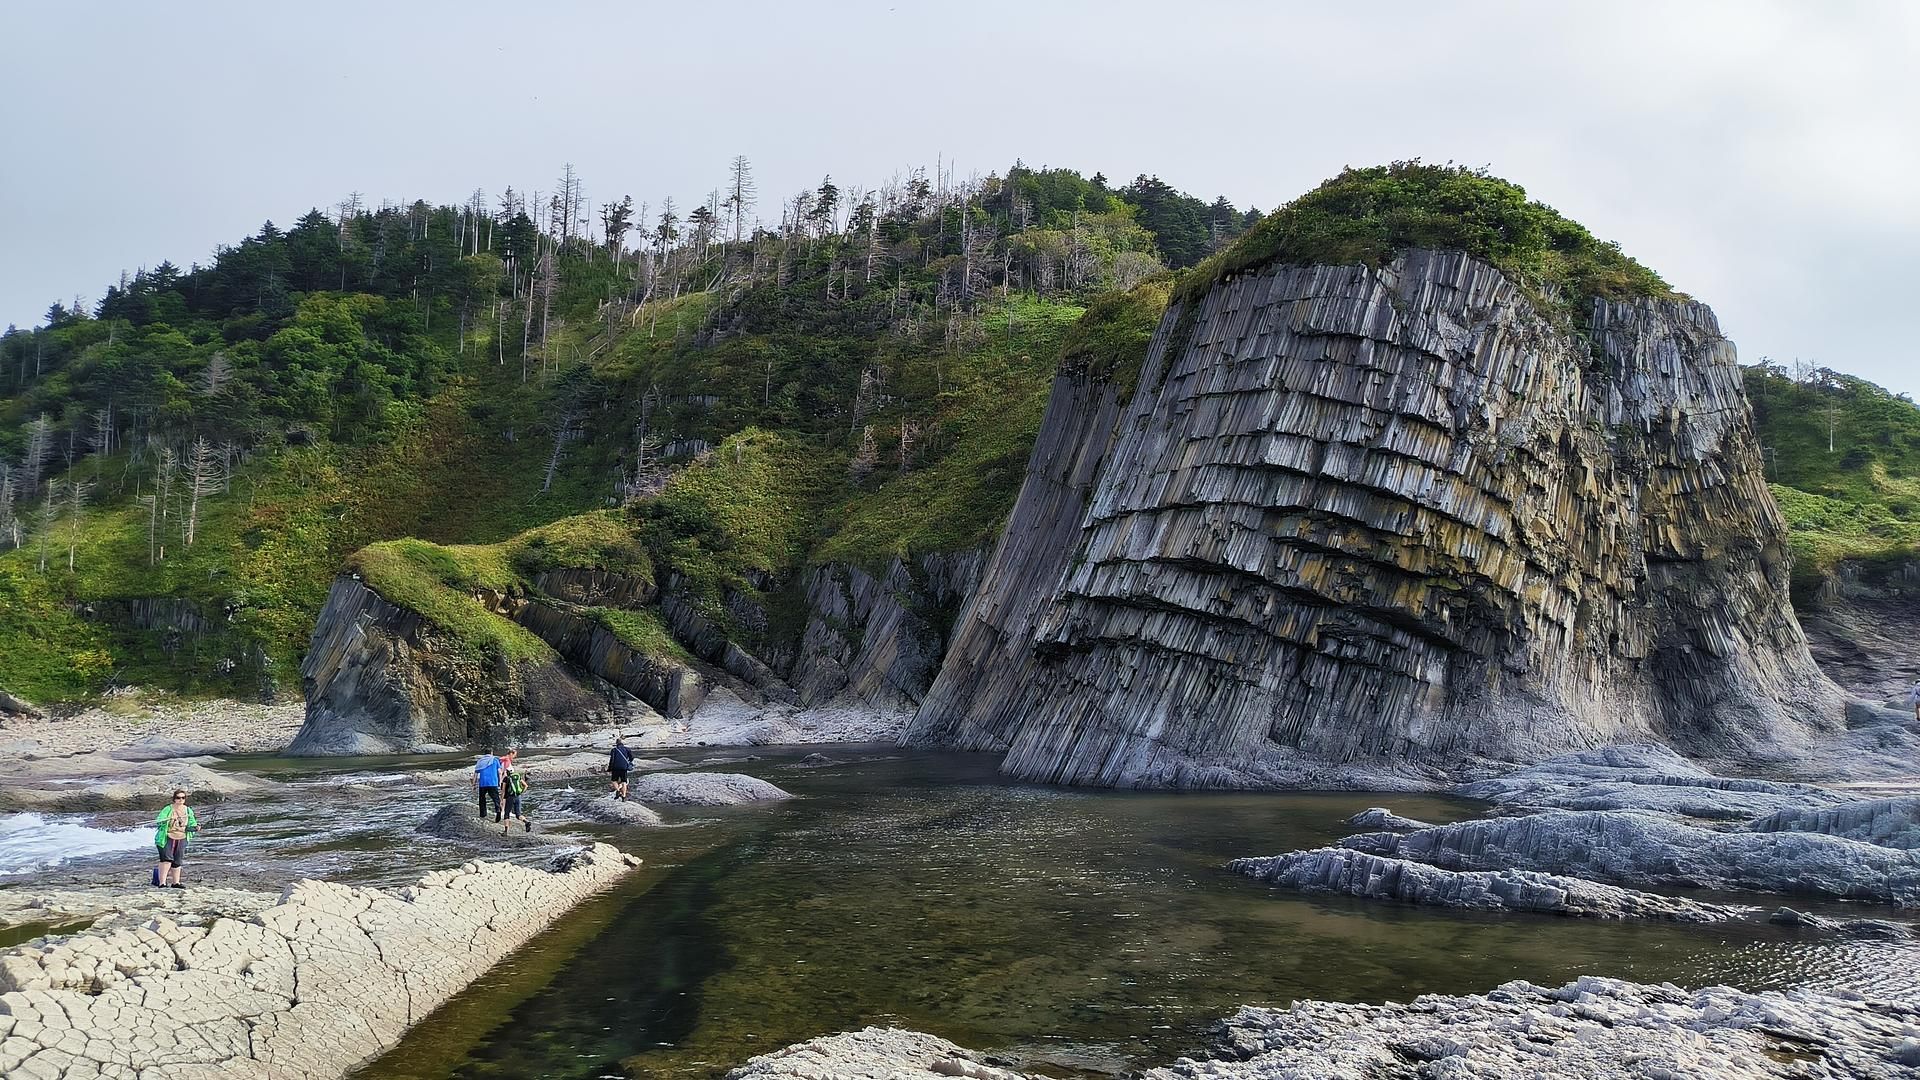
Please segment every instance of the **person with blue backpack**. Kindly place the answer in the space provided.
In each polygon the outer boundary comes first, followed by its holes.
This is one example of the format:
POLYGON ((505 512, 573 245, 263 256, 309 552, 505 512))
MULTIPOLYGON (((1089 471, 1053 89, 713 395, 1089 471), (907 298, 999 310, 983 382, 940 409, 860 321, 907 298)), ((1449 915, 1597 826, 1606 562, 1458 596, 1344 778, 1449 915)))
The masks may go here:
POLYGON ((477 757, 474 769, 474 781, 478 798, 479 816, 485 820, 490 802, 493 810, 493 821, 501 824, 503 817, 503 808, 500 785, 503 762, 499 757, 490 752, 477 757))

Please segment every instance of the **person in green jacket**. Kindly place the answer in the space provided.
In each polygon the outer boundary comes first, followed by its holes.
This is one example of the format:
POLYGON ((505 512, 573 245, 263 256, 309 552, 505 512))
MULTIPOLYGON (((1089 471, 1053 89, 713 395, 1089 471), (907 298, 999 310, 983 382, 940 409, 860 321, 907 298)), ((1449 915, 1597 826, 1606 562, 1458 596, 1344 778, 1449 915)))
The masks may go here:
POLYGON ((184 789, 176 789, 168 806, 162 808, 155 820, 155 845, 158 852, 158 862, 153 874, 153 885, 184 889, 181 867, 187 842, 197 833, 197 815, 187 804, 188 794, 184 789))

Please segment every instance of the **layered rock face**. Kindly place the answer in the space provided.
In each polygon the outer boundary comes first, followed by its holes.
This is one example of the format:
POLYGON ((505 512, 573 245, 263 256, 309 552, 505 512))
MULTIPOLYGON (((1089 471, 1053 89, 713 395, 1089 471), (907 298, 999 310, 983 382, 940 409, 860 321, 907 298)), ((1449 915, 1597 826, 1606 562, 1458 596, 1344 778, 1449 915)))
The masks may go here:
POLYGON ((1445 763, 1481 758, 1524 760, 1620 741, 1662 741, 1703 757, 1746 760, 1789 755, 1814 726, 1838 727, 1843 697, 1817 670, 1789 605, 1784 525, 1766 489, 1733 349, 1705 306, 1677 301, 1594 302, 1584 332, 1560 328, 1495 267, 1459 253, 1410 251, 1383 268, 1276 266, 1230 279, 1166 313, 1131 403, 1117 413, 1098 387, 1058 386, 1018 506, 957 632, 954 648, 907 737, 914 742, 1006 751, 1005 771, 1035 780, 1112 785, 1238 786, 1287 782, 1300 754, 1322 760, 1445 763))

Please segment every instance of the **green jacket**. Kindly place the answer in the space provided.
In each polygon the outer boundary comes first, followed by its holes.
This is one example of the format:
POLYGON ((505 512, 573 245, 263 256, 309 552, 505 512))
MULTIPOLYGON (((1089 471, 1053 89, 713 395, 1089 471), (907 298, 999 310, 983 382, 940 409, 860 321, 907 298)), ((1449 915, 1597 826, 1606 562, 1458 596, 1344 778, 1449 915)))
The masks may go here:
MULTIPOLYGON (((172 807, 170 803, 159 811, 155 821, 156 832, 154 842, 157 849, 164 850, 167 840, 168 826, 172 817, 172 807)), ((186 808, 186 837, 191 840, 197 831, 197 816, 193 808, 186 808)))

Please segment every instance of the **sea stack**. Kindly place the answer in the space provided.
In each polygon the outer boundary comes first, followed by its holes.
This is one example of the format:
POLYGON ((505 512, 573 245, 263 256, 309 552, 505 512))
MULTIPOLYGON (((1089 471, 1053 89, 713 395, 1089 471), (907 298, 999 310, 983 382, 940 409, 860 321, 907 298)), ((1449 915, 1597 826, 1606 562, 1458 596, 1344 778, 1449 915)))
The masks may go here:
POLYGON ((1384 245, 1351 262, 1290 257, 1288 223, 1193 275, 1176 290, 1123 407, 1063 370, 1016 509, 907 738, 912 743, 1005 751, 1005 772, 1038 781, 1127 786, 1257 786, 1298 781, 1300 760, 1443 766, 1478 759, 1525 761, 1612 742, 1659 741, 1708 760, 1783 758, 1815 730, 1838 727, 1845 702, 1814 664, 1789 602, 1786 526, 1769 493, 1733 347, 1711 313, 1539 204, 1550 220, 1544 250, 1585 251, 1644 275, 1654 288, 1529 280, 1514 244, 1411 246, 1383 226, 1384 245))

